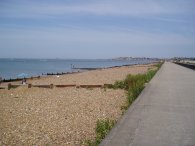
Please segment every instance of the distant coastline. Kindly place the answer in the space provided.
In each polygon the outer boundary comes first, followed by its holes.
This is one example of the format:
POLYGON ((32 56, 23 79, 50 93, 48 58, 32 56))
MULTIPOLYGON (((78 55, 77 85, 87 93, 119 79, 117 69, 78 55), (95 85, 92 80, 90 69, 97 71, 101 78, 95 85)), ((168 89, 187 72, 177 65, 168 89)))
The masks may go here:
POLYGON ((100 69, 116 67, 125 66, 127 66, 139 64, 146 64, 157 61, 159 60, 150 59, 146 59, 142 58, 138 59, 138 58, 130 60, 129 59, 120 57, 122 58, 108 59, 78 59, 72 60, 66 59, 62 60, 56 59, 0 59, 0 77, 2 77, 4 82, 16 81, 20 81, 22 79, 17 76, 17 75, 23 73, 29 74, 28 75, 28 76, 24 78, 38 78, 42 76, 53 75, 58 75, 69 74, 84 71, 100 69))
POLYGON ((114 60, 157 60, 155 61, 159 60, 158 61, 162 59, 158 58, 154 58, 142 57, 118 57, 116 58, 111 59, 114 60))

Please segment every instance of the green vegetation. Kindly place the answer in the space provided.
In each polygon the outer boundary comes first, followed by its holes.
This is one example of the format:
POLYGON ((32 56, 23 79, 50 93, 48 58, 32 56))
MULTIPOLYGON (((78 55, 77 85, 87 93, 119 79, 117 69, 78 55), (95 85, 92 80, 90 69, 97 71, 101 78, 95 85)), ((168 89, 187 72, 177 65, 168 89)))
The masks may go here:
MULTIPOLYGON (((125 80, 120 81, 116 81, 113 85, 109 85, 108 88, 119 89, 123 89, 127 91, 127 101, 125 105, 121 107, 121 109, 123 112, 124 113, 133 102, 139 95, 144 88, 145 87, 145 83, 149 82, 160 68, 163 63, 160 63, 155 65, 156 69, 149 69, 147 73, 143 74, 131 75, 130 73, 125 79, 125 80)), ((88 140, 85 142, 87 146, 96 146, 104 139, 107 134, 115 124, 115 121, 107 119, 105 120, 98 120, 96 126, 96 137, 94 141, 88 140)), ((103 89, 106 90, 106 89, 107 88, 103 89)))
POLYGON ((112 128, 114 126, 115 122, 114 120, 104 119, 106 120, 98 120, 96 124, 96 131, 95 129, 96 133, 96 137, 94 141, 88 140, 85 142, 87 146, 97 146, 102 140, 103 139, 104 139, 107 134, 112 128))
POLYGON ((160 68, 162 64, 163 63, 160 63, 154 66, 158 68, 154 70, 152 70, 150 69, 147 73, 143 74, 131 75, 132 74, 127 75, 126 79, 121 81, 116 81, 112 88, 117 89, 125 89, 127 92, 127 101, 126 105, 122 106, 121 109, 123 112, 128 109, 128 108, 139 95, 144 88, 145 87, 145 83, 149 82, 156 73, 160 68))

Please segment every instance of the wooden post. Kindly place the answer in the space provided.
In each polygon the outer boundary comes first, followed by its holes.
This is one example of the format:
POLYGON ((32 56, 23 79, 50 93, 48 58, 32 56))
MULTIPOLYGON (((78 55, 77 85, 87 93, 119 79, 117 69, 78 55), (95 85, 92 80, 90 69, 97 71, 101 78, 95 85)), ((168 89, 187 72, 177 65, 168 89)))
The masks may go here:
POLYGON ((114 86, 111 84, 104 84, 105 89, 106 88, 110 88, 114 86))
POLYGON ((31 88, 32 86, 32 84, 28 84, 28 88, 31 88))
POLYGON ((0 85, 2 81, 2 77, 0 77, 0 85))
POLYGON ((52 84, 50 84, 50 88, 53 89, 54 85, 52 84))
POLYGON ((8 86, 8 90, 12 89, 11 88, 11 83, 9 83, 8 86))

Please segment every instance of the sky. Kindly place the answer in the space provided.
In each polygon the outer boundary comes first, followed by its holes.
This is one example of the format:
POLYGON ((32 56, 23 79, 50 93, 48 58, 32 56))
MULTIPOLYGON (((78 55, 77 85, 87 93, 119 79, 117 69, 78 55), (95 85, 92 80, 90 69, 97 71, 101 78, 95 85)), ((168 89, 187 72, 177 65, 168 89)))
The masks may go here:
POLYGON ((166 58, 178 56, 183 57, 195 57, 195 0, 0 0, 0 58, 54 58, 77 59, 97 59, 121 57, 127 56, 138 57, 153 57, 166 58))

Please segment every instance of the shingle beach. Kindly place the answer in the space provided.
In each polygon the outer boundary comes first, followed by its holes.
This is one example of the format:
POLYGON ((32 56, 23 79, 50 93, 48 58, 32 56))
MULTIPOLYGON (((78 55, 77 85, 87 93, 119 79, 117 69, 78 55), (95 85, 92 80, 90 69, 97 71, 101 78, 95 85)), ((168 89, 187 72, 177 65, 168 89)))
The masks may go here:
MULTIPOLYGON (((54 145, 63 146, 83 145, 83 141, 87 139, 95 139, 95 127, 98 119, 111 119, 115 120, 119 119, 122 113, 121 106, 125 104, 126 100, 126 94, 124 90, 120 90, 97 88, 92 89, 71 87, 59 88, 54 87, 53 89, 39 88, 34 87, 30 88, 26 86, 9 90, 5 89, 0 89, 0 145, 14 145, 18 146, 25 145, 54 145)), ((112 84, 118 80, 123 80, 127 74, 132 74, 145 73, 148 69, 154 67, 151 65, 135 65, 133 66, 126 66, 106 69, 90 71, 79 73, 56 76, 41 77, 40 79, 28 80, 27 83, 38 84, 78 84, 76 85, 89 84, 93 85, 100 84, 112 84)))

